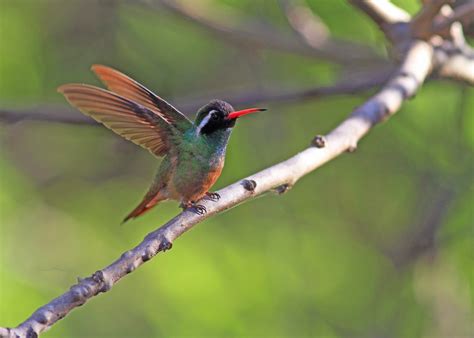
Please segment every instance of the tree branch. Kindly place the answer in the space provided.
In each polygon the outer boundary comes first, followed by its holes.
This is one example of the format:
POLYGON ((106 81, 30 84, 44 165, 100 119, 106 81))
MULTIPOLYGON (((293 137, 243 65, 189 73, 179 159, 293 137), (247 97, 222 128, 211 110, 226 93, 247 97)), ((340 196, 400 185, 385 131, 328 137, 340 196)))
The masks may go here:
POLYGON ((474 85, 474 50, 467 43, 463 31, 463 27, 462 23, 455 20, 451 20, 458 10, 457 18, 461 18, 459 12, 464 15, 471 13, 474 9, 474 3, 470 3, 459 7, 454 11, 449 6, 445 6, 441 9, 441 13, 444 17, 439 26, 434 26, 434 33, 441 35, 435 36, 431 39, 433 45, 435 45, 435 70, 438 75, 442 77, 464 82, 468 84, 474 85))
POLYGON ((319 136, 315 140, 314 145, 285 161, 259 172, 220 190, 221 199, 217 202, 204 201, 200 202, 207 207, 207 214, 198 215, 189 210, 183 212, 155 231, 148 234, 139 245, 121 255, 114 263, 73 285, 68 291, 37 310, 24 322, 17 327, 10 329, 0 328, 0 337, 33 337, 48 329, 75 308, 85 303, 91 298, 103 292, 107 292, 121 279, 161 252, 170 249, 176 239, 197 224, 208 218, 249 200, 254 197, 270 191, 284 192, 290 188, 302 177, 343 153, 354 150, 359 140, 375 125, 398 111, 404 101, 414 96, 430 72, 433 49, 427 42, 417 41, 412 43, 400 67, 390 80, 379 92, 358 108, 345 120, 324 138, 319 136))
POLYGON ((387 34, 387 30, 390 29, 390 25, 395 24, 401 22, 408 22, 410 19, 410 15, 405 11, 391 3, 389 0, 379 0, 375 1, 359 0, 348 0, 350 3, 364 12, 376 23, 383 32, 387 34))
POLYGON ((66 107, 62 105, 46 105, 37 105, 27 108, 0 108, 0 121, 7 123, 16 123, 27 120, 70 124, 85 125, 98 125, 93 119, 81 114, 78 114, 71 108, 66 107))
POLYGON ((445 50, 437 48, 435 54, 438 60, 444 60, 438 66, 436 70, 438 74, 442 77, 456 80, 464 82, 470 85, 474 85, 474 50, 467 46, 463 50, 459 50, 453 53, 448 55, 445 50))
POLYGON ((445 5, 449 3, 453 2, 453 0, 425 0, 425 3, 420 12, 415 16, 411 22, 411 27, 412 35, 417 38, 427 40, 434 34, 434 27, 435 19, 440 13, 441 8, 445 5))
POLYGON ((403 55, 408 47, 409 41, 411 41, 410 23, 411 17, 406 11, 393 4, 388 0, 378 0, 374 1, 368 0, 346 0, 351 4, 363 12, 378 25, 379 29, 384 33, 386 38, 390 41, 393 48, 391 55, 393 58, 398 59, 403 55))
POLYGON ((426 0, 422 9, 413 20, 409 22, 409 15, 402 10, 393 9, 393 5, 387 0, 374 1, 358 0, 347 0, 352 4, 363 11, 377 23, 391 41, 397 52, 403 54, 409 41, 419 38, 430 42, 435 48, 433 67, 438 75, 442 77, 459 81, 469 84, 474 84, 474 50, 466 43, 461 25, 456 21, 461 20, 468 21, 467 17, 472 21, 472 9, 473 3, 466 4, 457 8, 454 13, 446 3, 453 2, 449 0, 426 0), (438 26, 434 24, 436 17, 440 15, 446 17, 438 26), (441 27, 444 31, 441 37, 434 37, 435 33, 440 33, 441 27))
POLYGON ((474 50, 470 49, 470 55, 466 55, 466 53, 458 53, 451 55, 444 65, 440 68, 440 74, 444 76, 451 76, 456 77, 456 74, 458 79, 463 79, 467 81, 471 84, 474 84, 474 50))
POLYGON ((468 2, 456 8, 452 13, 439 23, 435 24, 433 28, 433 32, 437 34, 447 30, 452 24, 456 22, 460 22, 463 27, 468 27, 469 24, 474 21, 474 2, 468 2))

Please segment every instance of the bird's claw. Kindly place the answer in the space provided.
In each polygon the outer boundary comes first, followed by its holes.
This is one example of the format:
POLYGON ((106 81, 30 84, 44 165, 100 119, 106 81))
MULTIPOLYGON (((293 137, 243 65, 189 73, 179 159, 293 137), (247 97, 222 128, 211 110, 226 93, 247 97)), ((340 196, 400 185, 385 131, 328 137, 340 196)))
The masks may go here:
POLYGON ((202 205, 194 205, 195 212, 199 215, 204 215, 207 211, 206 207, 202 205))
POLYGON ((219 200, 221 196, 218 193, 214 192, 207 192, 206 195, 210 200, 215 202, 219 200))
POLYGON ((187 203, 181 203, 180 206, 184 210, 193 209, 194 212, 199 215, 204 215, 207 211, 206 207, 202 205, 197 204, 194 202, 189 202, 187 203))

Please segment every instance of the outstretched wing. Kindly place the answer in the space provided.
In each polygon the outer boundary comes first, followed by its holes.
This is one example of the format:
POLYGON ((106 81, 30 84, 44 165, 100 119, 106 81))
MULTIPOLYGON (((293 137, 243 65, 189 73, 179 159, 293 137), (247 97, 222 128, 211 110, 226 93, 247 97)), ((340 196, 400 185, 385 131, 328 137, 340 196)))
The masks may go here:
POLYGON ((182 132, 192 127, 193 123, 185 116, 170 104, 149 90, 144 86, 122 73, 109 67, 101 65, 93 65, 91 69, 107 87, 109 90, 138 103, 152 110, 157 111, 166 117, 167 120, 176 128, 182 132))
POLYGON ((149 108, 119 95, 97 87, 83 84, 66 84, 58 88, 58 91, 64 95, 70 104, 77 108, 86 115, 90 116, 124 138, 131 141, 136 144, 142 146, 156 156, 162 156, 174 150, 180 138, 180 132, 158 111, 149 108))

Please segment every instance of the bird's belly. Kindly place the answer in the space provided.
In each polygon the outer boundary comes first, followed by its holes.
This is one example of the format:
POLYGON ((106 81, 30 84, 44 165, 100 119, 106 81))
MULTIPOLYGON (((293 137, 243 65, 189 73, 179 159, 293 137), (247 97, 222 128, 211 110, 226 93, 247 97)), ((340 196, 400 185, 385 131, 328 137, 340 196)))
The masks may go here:
POLYGON ((170 195, 174 195, 171 198, 180 199, 185 202, 196 201, 203 197, 208 190, 212 187, 219 177, 222 171, 224 164, 224 158, 207 160, 201 159, 195 157, 193 158, 183 159, 177 164, 177 168, 172 180, 172 186, 169 190, 170 195))

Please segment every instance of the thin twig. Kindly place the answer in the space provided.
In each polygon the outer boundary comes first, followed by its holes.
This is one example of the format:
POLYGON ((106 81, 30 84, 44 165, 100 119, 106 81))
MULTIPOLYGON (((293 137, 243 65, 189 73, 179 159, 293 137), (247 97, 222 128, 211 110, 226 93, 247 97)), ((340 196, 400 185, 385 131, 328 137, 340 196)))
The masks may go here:
POLYGON ((410 15, 405 11, 393 4, 388 0, 348 0, 351 4, 357 7, 371 18, 379 27, 382 31, 386 32, 390 27, 390 25, 395 24, 401 22, 406 22, 410 21, 410 15))
MULTIPOLYGON (((463 25, 459 22, 453 21, 441 31, 436 32, 441 36, 431 38, 432 42, 435 46, 434 63, 436 73, 440 76, 446 78, 464 82, 468 84, 474 85, 474 49, 467 44, 463 31, 463 25)), ((453 10, 448 6, 444 6, 440 13, 450 19, 454 14, 453 10)), ((466 13, 467 9, 465 6, 461 12, 466 13)), ((459 10, 462 6, 455 10, 459 10)))
POLYGON ((458 7, 447 17, 439 23, 435 24, 432 31, 436 34, 446 31, 452 24, 456 22, 460 22, 463 27, 467 27, 470 23, 474 22, 474 2, 471 1, 462 5, 458 7))
MULTIPOLYGON (((407 42, 417 38, 427 39, 435 34, 436 27, 429 20, 433 21, 438 14, 453 16, 450 7, 445 5, 451 0, 426 0, 423 8, 413 21, 409 21, 410 16, 401 9, 391 9, 394 5, 387 0, 368 1, 364 0, 347 0, 352 4, 366 13, 372 20, 376 22, 390 40, 396 52, 403 55, 407 46, 407 42)), ((451 24, 449 34, 444 34, 444 39, 431 39, 430 42, 435 46, 434 61, 434 69, 439 76, 474 85, 474 50, 466 44, 462 29, 457 22, 444 20, 441 25, 451 24)), ((470 15, 473 3, 458 7, 459 13, 455 16, 460 19, 470 15)))
POLYGON ((280 4, 283 9, 288 22, 297 35, 302 41, 313 49, 318 50, 328 56, 332 55, 345 58, 349 57, 353 57, 352 52, 360 50, 364 53, 371 48, 364 46, 332 37, 327 27, 324 23, 311 9, 303 0, 280 0, 280 4))
MULTIPOLYGON (((453 79, 464 82, 467 84, 474 85, 474 55, 474 50, 470 49, 472 50, 472 55, 470 56, 462 52, 458 52, 454 54, 450 55, 446 59, 437 70, 437 72, 441 77, 453 79)), ((443 53, 445 52, 437 50, 436 56, 437 55, 445 54, 443 53)))
POLYGON ((325 44, 330 37, 330 32, 328 28, 321 19, 321 18, 314 13, 303 1, 291 0, 280 0, 280 6, 282 7, 288 22, 295 32, 308 44, 315 47, 320 48, 325 44))
POLYGON ((393 4, 388 0, 346 0, 351 4, 363 12, 373 21, 377 24, 380 30, 384 33, 386 38, 391 42, 391 46, 393 50, 391 54, 393 58, 398 59, 404 55, 409 43, 411 40, 410 23, 411 17, 406 11, 393 4))
POLYGON ((0 108, 0 121, 7 123, 16 123, 29 120, 34 121, 39 121, 70 124, 85 125, 98 125, 95 121, 81 114, 79 114, 73 109, 64 105, 58 105, 47 104, 43 105, 36 105, 32 107, 24 108, 0 108))
POLYGON ((434 34, 433 30, 435 21, 435 19, 440 13, 441 8, 445 5, 453 2, 453 0, 426 0, 424 5, 419 13, 415 16, 411 22, 411 27, 412 35, 417 38, 427 40, 434 34))

